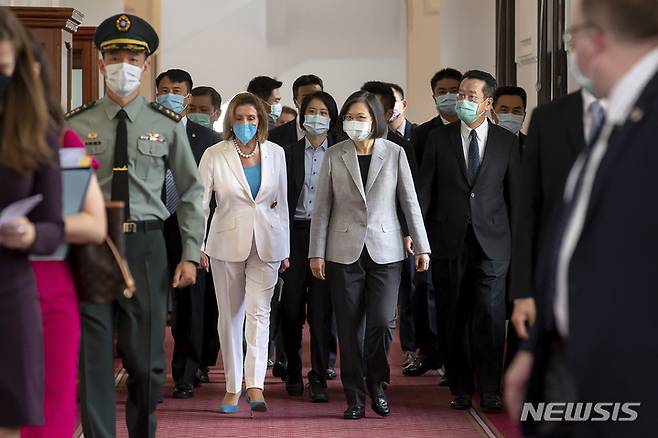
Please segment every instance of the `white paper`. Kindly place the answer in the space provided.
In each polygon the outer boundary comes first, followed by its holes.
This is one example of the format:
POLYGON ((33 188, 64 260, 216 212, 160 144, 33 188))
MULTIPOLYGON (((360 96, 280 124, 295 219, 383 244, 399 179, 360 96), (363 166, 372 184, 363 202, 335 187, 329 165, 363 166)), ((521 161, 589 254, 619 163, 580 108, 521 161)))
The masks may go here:
POLYGON ((86 156, 86 152, 85 148, 62 148, 59 150, 60 166, 62 168, 76 168, 80 167, 80 163, 86 156))
POLYGON ((43 200, 42 194, 38 194, 15 202, 5 207, 0 213, 0 227, 5 226, 24 216, 27 216, 33 209, 37 205, 43 200))

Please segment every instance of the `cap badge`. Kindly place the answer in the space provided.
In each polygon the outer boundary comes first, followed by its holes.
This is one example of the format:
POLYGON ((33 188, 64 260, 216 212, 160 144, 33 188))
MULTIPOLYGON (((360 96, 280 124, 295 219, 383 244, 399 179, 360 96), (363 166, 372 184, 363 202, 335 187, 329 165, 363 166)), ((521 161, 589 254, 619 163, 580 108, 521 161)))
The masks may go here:
POLYGON ((127 32, 130 28, 132 23, 128 16, 124 14, 117 18, 116 23, 116 29, 122 32, 127 32))

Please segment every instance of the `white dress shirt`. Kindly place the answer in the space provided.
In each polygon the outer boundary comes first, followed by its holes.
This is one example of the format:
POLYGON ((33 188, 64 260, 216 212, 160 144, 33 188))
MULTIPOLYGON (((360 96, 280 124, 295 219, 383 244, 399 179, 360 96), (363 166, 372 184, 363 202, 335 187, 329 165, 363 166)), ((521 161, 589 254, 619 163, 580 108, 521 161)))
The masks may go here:
POLYGON ((406 127, 407 121, 403 114, 402 114, 398 117, 402 117, 403 119, 402 123, 398 126, 398 128, 394 130, 397 134, 404 138, 405 134, 406 127))
POLYGON ((574 193, 575 183, 584 163, 584 155, 580 156, 571 170, 565 189, 564 198, 570 200, 573 196, 577 196, 575 209, 567 224, 560 248, 557 271, 557 289, 553 308, 557 330, 565 338, 569 331, 568 287, 569 271, 572 257, 582 232, 593 186, 599 166, 607 150, 609 137, 615 126, 623 124, 631 113, 638 98, 655 73, 658 69, 658 47, 644 57, 620 80, 616 83, 611 92, 608 100, 606 122, 597 142, 593 147, 587 168, 585 172, 580 192, 574 193))
MULTIPOLYGON (((483 158, 489 129, 489 123, 486 119, 483 123, 475 129, 477 137, 479 153, 479 160, 481 164, 483 158)), ((470 143, 470 134, 473 129, 469 127, 463 120, 461 123, 461 134, 464 157, 466 164, 467 169, 468 167, 468 154, 470 143)))
POLYGON ((188 119, 186 115, 182 117, 180 121, 186 129, 187 126, 187 123, 188 119))

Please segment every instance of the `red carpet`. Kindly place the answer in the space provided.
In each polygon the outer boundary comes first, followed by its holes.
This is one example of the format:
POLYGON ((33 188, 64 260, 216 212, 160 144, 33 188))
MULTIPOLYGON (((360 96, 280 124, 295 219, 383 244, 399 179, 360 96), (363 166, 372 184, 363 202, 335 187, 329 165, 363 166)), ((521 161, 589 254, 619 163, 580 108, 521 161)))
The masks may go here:
MULTIPOLYGON (((445 437, 472 437, 501 436, 512 437, 519 436, 504 415, 490 416, 481 421, 485 426, 479 424, 473 413, 454 411, 448 407, 450 398, 449 389, 437 386, 438 376, 434 371, 423 376, 410 378, 402 376, 400 365, 402 354, 396 341, 391 357, 392 371, 392 381, 387 392, 392 412, 389 418, 378 417, 368 406, 366 411, 367 419, 348 421, 341 418, 346 405, 342 392, 339 378, 329 383, 331 401, 327 404, 315 404, 308 401, 306 391, 303 397, 293 399, 286 394, 284 383, 268 374, 265 390, 269 411, 265 413, 255 413, 251 419, 248 407, 243 397, 240 403, 241 411, 236 414, 226 415, 218 413, 218 408, 224 393, 224 378, 221 363, 210 372, 211 383, 198 388, 193 399, 179 400, 171 398, 173 384, 170 374, 165 391, 166 399, 158 408, 158 437, 190 438, 195 437, 327 437, 335 438, 348 437, 404 437, 408 438, 445 437)), ((125 373, 119 385, 119 401, 117 409, 117 437, 128 437, 125 422, 125 373)), ((305 333, 304 362, 308 366, 308 334, 305 333)), ((166 343, 169 358, 171 354, 172 339, 168 335, 166 343)))

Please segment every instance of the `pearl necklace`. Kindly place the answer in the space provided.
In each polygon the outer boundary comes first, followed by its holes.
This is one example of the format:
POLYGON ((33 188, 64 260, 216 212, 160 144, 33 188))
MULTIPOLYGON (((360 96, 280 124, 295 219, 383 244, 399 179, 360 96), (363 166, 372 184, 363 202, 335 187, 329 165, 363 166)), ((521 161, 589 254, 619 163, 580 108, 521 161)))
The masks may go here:
POLYGON ((256 145, 252 151, 251 153, 245 154, 240 148, 235 138, 234 137, 233 141, 235 148, 237 152, 242 158, 249 159, 253 157, 254 157, 260 146, 260 144, 258 140, 256 145))

